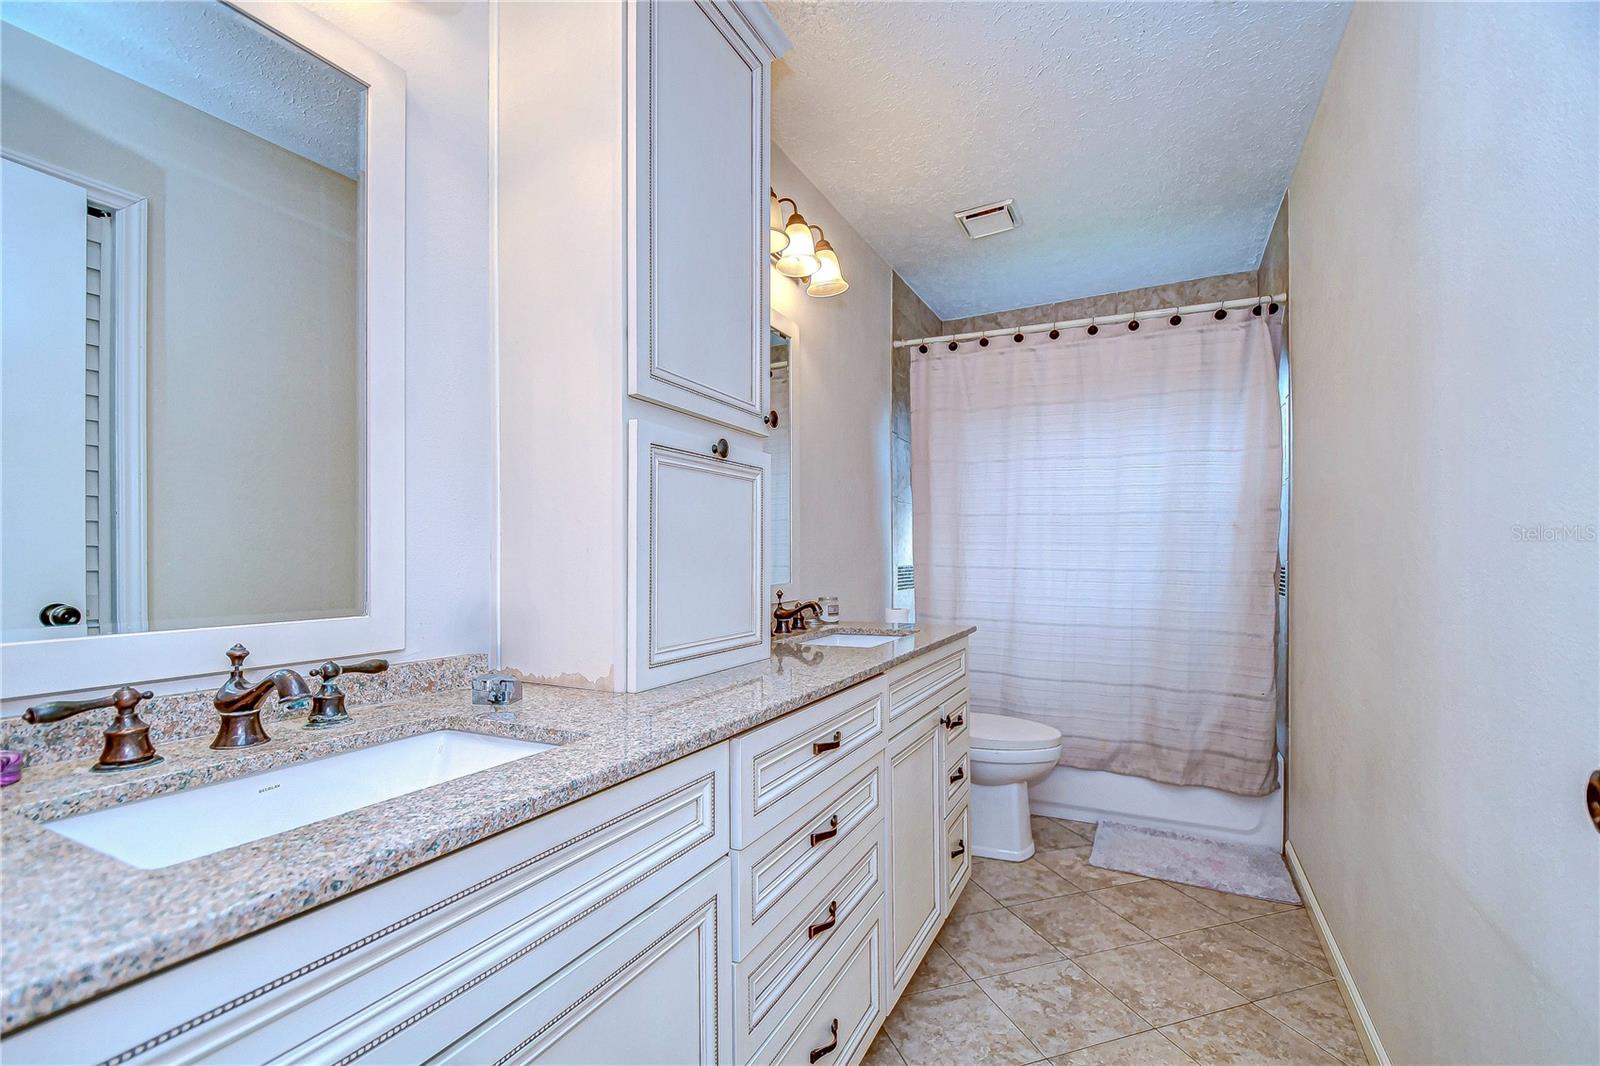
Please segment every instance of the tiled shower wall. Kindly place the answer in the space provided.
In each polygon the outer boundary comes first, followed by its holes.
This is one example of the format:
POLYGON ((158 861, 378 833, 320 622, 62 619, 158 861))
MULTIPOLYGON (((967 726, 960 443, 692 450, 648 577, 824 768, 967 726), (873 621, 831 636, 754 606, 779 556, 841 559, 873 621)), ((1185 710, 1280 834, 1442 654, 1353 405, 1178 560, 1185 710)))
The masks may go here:
MULTIPOLYGON (((1064 321, 1096 315, 1114 315, 1157 307, 1205 303, 1286 291, 1287 257, 1286 211, 1281 209, 1259 269, 945 321, 941 321, 897 273, 893 276, 892 331, 894 340, 1015 327, 1046 321, 1064 321), (1276 287, 1261 288, 1269 282, 1276 287)), ((910 348, 891 348, 892 372, 891 411, 891 529, 896 577, 913 564, 912 531, 910 382, 910 348)), ((914 591, 894 581, 893 607, 914 608, 914 591)))
MULTIPOLYGON (((891 349, 892 371, 891 409, 891 521, 893 577, 891 603, 894 608, 914 609, 914 589, 902 577, 912 565, 911 423, 910 416, 910 349, 891 349)), ((894 274, 892 295, 892 334, 894 339, 935 335, 943 332, 943 324, 899 275, 894 274)))

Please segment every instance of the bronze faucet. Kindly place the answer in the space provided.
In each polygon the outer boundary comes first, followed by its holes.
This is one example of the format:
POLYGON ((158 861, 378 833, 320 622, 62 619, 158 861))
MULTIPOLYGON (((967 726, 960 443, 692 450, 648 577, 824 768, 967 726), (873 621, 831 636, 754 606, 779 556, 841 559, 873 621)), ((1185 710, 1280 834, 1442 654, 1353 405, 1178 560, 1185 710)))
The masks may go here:
POLYGON ((822 613, 820 606, 816 601, 804 601, 791 608, 783 606, 783 592, 780 588, 777 592, 777 603, 772 610, 773 624, 773 633, 779 635, 794 632, 805 631, 808 627, 804 614, 809 608, 819 621, 822 613))
POLYGON ((107 695, 82 701, 55 701, 27 708, 22 717, 31 724, 60 721, 86 711, 110 707, 116 707, 116 716, 104 735, 104 746, 99 760, 91 768, 95 773, 137 768, 163 762, 148 737, 149 727, 139 716, 136 709, 140 701, 154 696, 152 691, 141 691, 132 685, 126 685, 107 695))
POLYGON ((238 748, 265 743, 271 740, 261 724, 260 707, 269 689, 275 691, 280 701, 297 707, 306 705, 310 691, 304 678, 293 670, 280 669, 252 685, 244 679, 242 665, 249 652, 242 644, 236 644, 226 652, 232 665, 231 674, 217 691, 213 703, 221 718, 219 732, 209 747, 216 749, 238 748))

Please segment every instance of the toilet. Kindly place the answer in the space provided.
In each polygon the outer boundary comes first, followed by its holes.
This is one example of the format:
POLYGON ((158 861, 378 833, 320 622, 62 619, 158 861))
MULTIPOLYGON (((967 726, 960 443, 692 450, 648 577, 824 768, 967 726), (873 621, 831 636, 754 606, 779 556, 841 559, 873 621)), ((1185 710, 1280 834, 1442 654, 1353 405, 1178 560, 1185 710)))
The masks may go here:
POLYGON ((970 805, 972 853, 979 857, 1021 862, 1033 856, 1035 849, 1031 832, 1028 786, 1048 775, 1056 767, 1061 751, 1061 733, 1054 728, 1040 723, 999 714, 975 712, 970 715, 970 755, 972 778, 970 805))

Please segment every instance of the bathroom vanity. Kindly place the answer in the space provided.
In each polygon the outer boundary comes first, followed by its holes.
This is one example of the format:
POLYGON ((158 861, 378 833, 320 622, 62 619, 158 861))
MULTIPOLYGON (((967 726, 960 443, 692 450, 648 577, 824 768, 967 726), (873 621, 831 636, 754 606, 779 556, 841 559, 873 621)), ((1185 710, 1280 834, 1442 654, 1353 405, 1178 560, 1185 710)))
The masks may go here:
POLYGON ((138 869, 55 832, 47 820, 221 781, 233 753, 209 751, 200 740, 167 745, 168 763, 104 782, 79 763, 41 770, 5 795, 8 895, 4 918, 6 1058, 26 1062, 766 1062, 851 1063, 860 1059, 968 880, 966 628, 930 627, 867 648, 782 641, 768 661, 630 696, 529 685, 520 704, 474 707, 462 690, 354 710, 350 725, 274 749, 280 767, 446 729, 550 745, 513 761, 248 843, 152 869, 138 869))

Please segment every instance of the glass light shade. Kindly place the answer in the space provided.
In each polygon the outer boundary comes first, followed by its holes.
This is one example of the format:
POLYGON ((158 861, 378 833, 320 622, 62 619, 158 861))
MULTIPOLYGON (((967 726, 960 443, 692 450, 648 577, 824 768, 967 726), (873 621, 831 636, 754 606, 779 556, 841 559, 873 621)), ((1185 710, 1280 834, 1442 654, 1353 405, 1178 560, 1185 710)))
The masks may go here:
POLYGON ((806 277, 815 273, 819 265, 810 228, 801 215, 797 213, 791 215, 785 228, 789 241, 776 265, 777 271, 792 278, 806 277))
POLYGON ((774 192, 770 192, 769 197, 769 219, 770 251, 775 254, 783 252, 789 243, 790 239, 784 228, 784 221, 779 202, 774 192))
POLYGON ((830 244, 825 239, 818 243, 816 254, 819 261, 818 269, 812 274, 806 291, 810 297, 825 297, 837 295, 847 290, 849 286, 847 281, 843 278, 838 259, 830 244))

